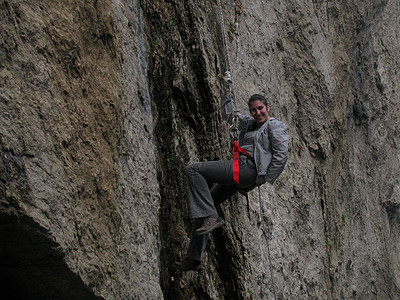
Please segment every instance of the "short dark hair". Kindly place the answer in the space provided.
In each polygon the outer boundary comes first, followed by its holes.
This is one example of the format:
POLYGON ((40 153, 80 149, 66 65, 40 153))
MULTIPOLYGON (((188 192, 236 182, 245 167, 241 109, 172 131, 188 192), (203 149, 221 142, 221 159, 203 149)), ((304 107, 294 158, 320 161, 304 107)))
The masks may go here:
POLYGON ((265 106, 268 106, 268 102, 266 98, 263 96, 259 94, 255 94, 251 96, 248 101, 248 105, 249 107, 251 103, 255 101, 259 100, 263 102, 265 106))

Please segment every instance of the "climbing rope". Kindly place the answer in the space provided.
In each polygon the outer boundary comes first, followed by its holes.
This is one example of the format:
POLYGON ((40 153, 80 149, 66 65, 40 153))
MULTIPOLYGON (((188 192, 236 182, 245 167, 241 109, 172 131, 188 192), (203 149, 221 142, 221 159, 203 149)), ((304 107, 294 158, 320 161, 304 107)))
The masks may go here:
POLYGON ((230 59, 227 45, 226 40, 226 33, 224 29, 224 24, 225 24, 223 15, 222 10, 221 1, 219 0, 217 0, 218 5, 219 21, 221 35, 222 41, 222 51, 224 52, 223 54, 225 61, 225 73, 226 71, 230 72, 230 59))
POLYGON ((277 299, 276 294, 274 279, 272 271, 272 263, 270 251, 269 242, 271 234, 270 234, 265 225, 264 218, 264 212, 263 205, 261 197, 260 188, 260 186, 258 186, 259 201, 260 211, 260 215, 262 227, 262 232, 267 244, 267 252, 270 268, 270 274, 272 289, 274 297, 275 300, 277 299))
MULTIPOLYGON (((222 9, 221 1, 217 0, 218 7, 219 23, 220 30, 221 34, 221 38, 222 46, 221 44, 222 52, 224 69, 224 78, 223 76, 224 81, 227 85, 229 94, 234 104, 235 108, 237 108, 235 101, 234 89, 233 84, 232 76, 230 66, 230 58, 227 43, 226 32, 224 29, 224 23, 225 25, 222 9)), ((239 136, 238 124, 239 120, 238 119, 238 111, 235 111, 232 120, 229 131, 232 139, 237 141, 239 136)))

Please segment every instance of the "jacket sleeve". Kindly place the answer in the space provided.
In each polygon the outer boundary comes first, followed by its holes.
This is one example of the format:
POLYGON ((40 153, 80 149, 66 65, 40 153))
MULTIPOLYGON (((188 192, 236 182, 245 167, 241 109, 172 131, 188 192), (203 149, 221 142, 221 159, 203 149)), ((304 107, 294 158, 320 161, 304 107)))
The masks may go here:
POLYGON ((220 107, 222 115, 226 121, 230 124, 232 123, 232 120, 235 116, 236 112, 236 108, 233 100, 231 96, 232 95, 225 94, 221 96, 221 105, 220 107))
POLYGON ((235 117, 237 117, 240 123, 243 121, 253 120, 254 119, 250 117, 245 115, 239 114, 236 107, 234 102, 232 96, 228 94, 223 94, 221 97, 221 102, 220 107, 222 115, 226 121, 230 124, 232 124, 235 117))
POLYGON ((282 172, 284 168, 288 158, 288 144, 289 138, 288 134, 287 129, 284 123, 280 122, 274 125, 269 134, 272 155, 272 159, 269 165, 267 172, 265 176, 265 181, 273 184, 277 178, 282 172))

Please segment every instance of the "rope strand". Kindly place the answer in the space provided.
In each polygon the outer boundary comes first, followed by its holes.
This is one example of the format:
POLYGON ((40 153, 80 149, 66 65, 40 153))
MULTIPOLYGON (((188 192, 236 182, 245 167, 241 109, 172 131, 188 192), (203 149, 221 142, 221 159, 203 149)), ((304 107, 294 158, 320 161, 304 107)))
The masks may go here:
POLYGON ((228 87, 224 86, 225 92, 228 92, 236 109, 235 114, 231 122, 230 131, 231 136, 233 140, 238 140, 238 120, 237 116, 238 112, 237 110, 237 106, 235 102, 235 96, 232 75, 230 67, 230 57, 227 44, 227 39, 226 32, 224 29, 224 23, 225 25, 222 8, 221 0, 217 0, 218 7, 219 21, 221 36, 223 63, 224 73, 223 80, 224 78, 224 85, 226 84, 228 87))
POLYGON ((225 71, 230 71, 230 59, 227 45, 226 40, 226 34, 224 28, 224 19, 222 11, 221 1, 219 0, 217 0, 218 5, 220 29, 221 33, 222 41, 223 54, 225 61, 225 71))
POLYGON ((260 186, 258 186, 259 201, 260 209, 260 215, 262 227, 263 227, 262 230, 263 235, 266 241, 267 247, 267 253, 269 261, 270 267, 270 275, 271 279, 272 289, 274 295, 274 299, 276 300, 277 299, 276 294, 274 279, 272 271, 272 263, 270 251, 269 242, 269 238, 267 235, 264 219, 264 211, 262 202, 261 197, 260 186))

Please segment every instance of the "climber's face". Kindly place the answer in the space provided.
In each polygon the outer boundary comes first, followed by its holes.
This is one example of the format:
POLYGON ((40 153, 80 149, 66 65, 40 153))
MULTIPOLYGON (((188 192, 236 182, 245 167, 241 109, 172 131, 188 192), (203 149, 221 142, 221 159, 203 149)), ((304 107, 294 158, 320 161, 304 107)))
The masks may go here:
POLYGON ((259 126, 260 125, 264 123, 271 118, 269 114, 269 103, 266 107, 265 104, 260 100, 255 100, 249 104, 249 108, 251 116, 252 116, 259 126))

